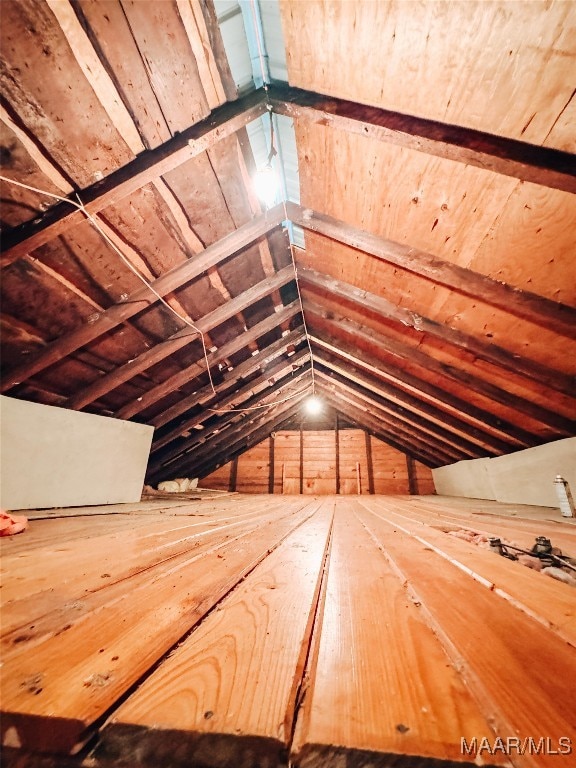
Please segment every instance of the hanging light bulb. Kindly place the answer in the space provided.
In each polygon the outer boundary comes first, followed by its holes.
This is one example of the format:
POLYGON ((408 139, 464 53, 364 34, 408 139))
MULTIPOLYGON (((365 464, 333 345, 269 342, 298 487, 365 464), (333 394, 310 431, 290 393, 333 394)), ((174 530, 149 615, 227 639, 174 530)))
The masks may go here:
POLYGON ((317 395, 312 395, 306 399, 305 406, 306 410, 309 415, 318 415, 322 412, 323 408, 323 404, 321 399, 317 395))
POLYGON ((270 133, 269 144, 270 148, 265 165, 260 168, 256 173, 254 181, 257 195, 261 202, 268 209, 273 207, 277 201, 280 184, 278 176, 272 165, 272 160, 277 154, 275 143, 273 115, 269 106, 270 133))
POLYGON ((262 204, 268 208, 272 208, 276 204, 279 187, 279 183, 277 175, 269 161, 268 163, 257 171, 255 177, 255 184, 256 192, 262 204))

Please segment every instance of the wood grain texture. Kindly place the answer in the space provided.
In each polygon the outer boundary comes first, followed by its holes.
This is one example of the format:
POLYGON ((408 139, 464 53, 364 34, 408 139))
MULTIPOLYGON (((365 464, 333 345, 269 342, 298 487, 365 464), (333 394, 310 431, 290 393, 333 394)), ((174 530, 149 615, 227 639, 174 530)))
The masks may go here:
POLYGON ((183 760, 224 768, 235 768, 240 765, 276 765, 281 762, 288 746, 312 628, 332 520, 333 502, 319 504, 320 510, 293 532, 220 606, 113 717, 103 730, 103 749, 107 756, 120 757, 128 750, 137 752, 141 764, 172 766, 181 765, 183 760))
POLYGON ((412 6, 400 0, 389 3, 336 3, 320 0, 307 4, 294 0, 283 0, 280 6, 288 50, 288 70, 290 83, 295 86, 408 114, 469 127, 499 135, 574 151, 574 137, 565 119, 556 125, 572 95, 568 74, 573 66, 575 52, 569 38, 574 25, 574 10, 570 3, 556 2, 549 5, 532 5, 527 10, 514 3, 496 2, 487 7, 483 2, 449 5, 430 3, 420 7, 416 16, 412 6), (379 47, 375 56, 373 30, 378 29, 379 47), (352 71, 348 65, 353 56, 356 62, 352 71))
POLYGON ((308 672, 310 682, 298 720, 292 754, 294 764, 303 768, 355 765, 385 766, 392 765, 424 765, 424 759, 433 757, 438 761, 456 760, 460 755, 460 736, 465 728, 480 733, 489 732, 489 725, 454 669, 450 668, 440 643, 425 622, 416 604, 411 601, 398 577, 354 514, 356 509, 354 502, 339 500, 337 508, 321 622, 315 628, 316 638, 308 672))
POLYGON ((53 629, 41 642, 29 641, 35 650, 29 652, 26 641, 18 642, 2 667, 3 711, 2 733, 15 728, 22 747, 37 750, 67 752, 83 741, 90 732, 90 726, 164 654, 292 529, 302 517, 298 518, 302 502, 287 515, 277 518, 242 536, 222 539, 197 557, 193 547, 178 561, 160 564, 156 574, 146 573, 132 591, 124 585, 120 595, 113 595, 108 603, 105 595, 94 593, 92 609, 74 625, 74 602, 63 606, 59 630, 53 629))

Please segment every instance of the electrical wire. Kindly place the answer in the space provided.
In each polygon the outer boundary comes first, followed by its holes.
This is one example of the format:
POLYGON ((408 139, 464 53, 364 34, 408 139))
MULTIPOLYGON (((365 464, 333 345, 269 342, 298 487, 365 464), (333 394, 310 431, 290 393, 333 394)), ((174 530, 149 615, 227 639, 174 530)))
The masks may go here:
POLYGON ((269 407, 272 405, 280 404, 290 400, 309 391, 309 387, 307 387, 299 391, 282 399, 274 401, 273 403, 268 403, 256 406, 245 408, 219 409, 209 408, 205 409, 215 413, 226 413, 231 412, 235 413, 252 411, 269 407))
MULTIPOLYGON (((42 195, 45 195, 69 204, 80 210, 108 244, 135 275, 172 314, 199 334, 202 345, 204 358, 211 389, 216 396, 217 394, 212 378, 204 334, 190 319, 177 312, 153 287, 121 251, 101 227, 96 217, 91 214, 82 203, 78 194, 76 194, 78 201, 52 193, 0 175, 0 179, 42 195)), ((270 118, 270 149, 267 160, 270 166, 272 158, 277 154, 274 144, 274 130, 272 110, 268 90, 270 79, 265 67, 256 9, 255 0, 251 0, 251 7, 258 50, 258 54, 264 90, 266 95, 266 103, 270 118)), ((309 351, 312 380, 312 395, 316 394, 314 362, 309 333, 307 328, 292 243, 290 242, 290 252, 294 275, 306 339, 309 351)), ((219 413, 251 411, 270 407, 288 401, 309 390, 306 388, 286 398, 259 406, 243 409, 238 408, 224 409, 207 408, 210 412, 219 413)), ((285 194, 282 201, 284 210, 285 220, 288 221, 285 194)))
POLYGON ((78 194, 76 192, 77 202, 69 198, 64 197, 0 175, 0 180, 55 199, 70 204, 85 215, 88 220, 100 235, 117 254, 123 262, 156 298, 174 315, 182 322, 194 330, 200 337, 209 380, 212 391, 217 394, 213 382, 208 359, 208 354, 205 342, 204 334, 190 319, 176 311, 148 281, 122 252, 101 227, 97 218, 90 213, 83 204, 78 194))

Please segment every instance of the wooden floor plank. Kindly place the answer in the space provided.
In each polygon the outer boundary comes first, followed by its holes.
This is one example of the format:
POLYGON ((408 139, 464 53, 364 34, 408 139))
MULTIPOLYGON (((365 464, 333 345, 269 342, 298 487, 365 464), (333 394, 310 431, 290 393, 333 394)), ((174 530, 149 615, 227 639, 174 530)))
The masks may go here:
POLYGON ((270 520, 280 518, 302 507, 302 502, 284 508, 282 512, 252 515, 240 515, 232 519, 223 516, 221 526, 214 521, 190 527, 178 527, 139 538, 132 557, 121 557, 124 553, 123 541, 117 541, 103 563, 99 555, 90 560, 92 568, 88 567, 75 578, 62 579, 62 574, 69 578, 70 571, 66 568, 52 568, 49 580, 54 586, 39 592, 29 592, 20 581, 12 586, 25 591, 22 597, 4 603, 2 607, 2 627, 0 646, 4 658, 25 642, 29 649, 47 637, 62 631, 63 626, 70 629, 92 612, 125 597, 127 593, 158 578, 168 570, 174 569, 189 561, 190 557, 197 557, 232 539, 249 533, 270 520))
POLYGON ((357 502, 339 500, 337 506, 322 617, 316 629, 316 649, 311 661, 309 687, 300 713, 291 755, 292 763, 300 768, 339 768, 343 766, 409 766, 413 768, 430 764, 447 765, 460 758, 460 738, 467 727, 480 734, 489 728, 486 720, 446 656, 439 642, 422 618, 418 607, 410 599, 396 573, 390 567, 372 539, 353 514, 357 502))
POLYGON ((8 577, 3 579, 2 599, 5 606, 23 594, 28 598, 34 594, 46 592, 54 593, 55 584, 59 584, 58 590, 81 594, 100 587, 104 578, 112 582, 149 567, 159 560, 166 559, 187 550, 200 537, 220 528, 224 530, 248 519, 258 520, 261 512, 250 509, 244 512, 221 516, 216 520, 209 517, 196 518, 160 517, 151 518, 145 527, 141 525, 131 530, 95 532, 92 526, 87 527, 73 538, 33 551, 19 551, 2 559, 2 574, 8 577), (38 568, 38 561, 42 561, 42 569, 38 568))
POLYGON ((434 548, 453 564, 518 609, 532 616, 576 649, 576 595, 573 587, 550 578, 490 551, 442 532, 433 526, 413 519, 408 504, 397 500, 379 499, 362 500, 362 504, 407 534, 417 537, 422 544, 434 548))
POLYGON ((168 766, 196 765, 235 768, 242 766, 276 766, 285 762, 300 683, 302 678, 332 521, 333 502, 323 502, 319 511, 285 540, 192 634, 186 641, 120 708, 105 727, 102 735, 103 755, 117 759, 128 753, 138 755, 139 764, 168 766))
MULTIPOLYGON (((515 608, 473 579, 465 578, 461 571, 430 548, 385 520, 362 507, 357 516, 379 543, 418 600, 462 675, 478 699, 484 703, 500 738, 547 739, 557 746, 561 737, 569 738, 576 744, 573 700, 576 675, 576 654, 571 646, 533 619, 515 608)), ((514 766, 536 768, 574 768, 574 756, 567 754, 528 754, 514 756, 514 766)), ((474 736, 494 742, 494 733, 490 728, 483 732, 465 723, 463 735, 469 741, 474 736)))
POLYGON ((91 734, 91 726, 99 718, 188 631, 275 547, 314 511, 313 503, 301 500, 297 509, 262 524, 242 537, 216 546, 199 557, 191 555, 187 562, 178 563, 136 589, 126 591, 123 597, 90 612, 77 623, 28 650, 25 641, 5 660, 1 670, 3 699, 2 742, 8 746, 18 744, 25 749, 69 752, 91 734))

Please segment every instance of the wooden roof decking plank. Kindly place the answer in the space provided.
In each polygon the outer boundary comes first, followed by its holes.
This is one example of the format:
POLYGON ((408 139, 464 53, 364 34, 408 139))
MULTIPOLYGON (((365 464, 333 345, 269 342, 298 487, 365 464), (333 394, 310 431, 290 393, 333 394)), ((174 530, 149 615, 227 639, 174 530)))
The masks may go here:
MULTIPOLYGON (((214 386, 216 393, 220 393, 233 383, 250 374, 265 364, 283 354, 290 345, 295 345, 301 342, 304 337, 303 326, 299 326, 293 331, 260 350, 235 368, 225 376, 223 381, 214 386)), ((174 389, 190 379, 190 374, 185 371, 149 390, 141 399, 127 404, 115 414, 120 418, 129 418, 174 391, 174 389)), ((151 419, 151 423, 157 428, 162 426, 178 416, 183 414, 202 400, 208 391, 214 395, 211 385, 207 385, 194 394, 182 398, 172 406, 151 419)), ((194 373, 194 367, 190 373, 194 373)))
MULTIPOLYGON (((443 643, 447 655, 458 668, 492 724, 485 732, 475 731, 466 735, 486 736, 491 743, 495 732, 503 738, 518 737, 522 740, 543 733, 557 745, 560 737, 574 737, 575 733, 570 711, 558 706, 560 701, 569 701, 576 672, 576 653, 572 647, 537 621, 472 578, 464 578, 460 569, 380 515, 365 509, 357 515, 380 546, 411 594, 421 605, 426 618, 443 643)), ((514 754, 519 765, 570 768, 574 759, 568 754, 539 754, 537 762, 529 753, 522 760, 514 754)))
POLYGON ((358 504, 348 500, 338 499, 322 610, 314 630, 313 648, 307 672, 308 688, 300 710, 290 757, 291 763, 300 768, 334 768, 341 765, 367 765, 374 766, 405 765, 416 766, 453 764, 461 758, 460 739, 463 733, 492 733, 485 713, 481 711, 455 668, 448 664, 441 644, 404 588, 402 581, 354 515, 358 504))
POLYGON ((113 715, 102 730, 103 754, 114 759, 136 751, 143 765, 156 766, 171 758, 177 741, 177 752, 181 760, 202 763, 210 754, 210 764, 219 768, 231 768, 247 763, 283 765, 290 740, 322 578, 325 558, 328 552, 333 511, 333 501, 315 502, 318 511, 289 536, 220 605, 220 610, 208 617, 152 676, 113 715))
POLYGON ((286 206, 289 219, 303 228, 345 244, 435 283, 472 297, 567 337, 573 338, 576 321, 576 309, 535 294, 516 288, 455 264, 443 260, 423 251, 377 236, 332 217, 287 201, 286 206))
POLYGON ((466 128, 416 117, 301 89, 275 83, 268 89, 274 113, 333 127, 429 154, 452 160, 538 184, 576 193, 576 160, 571 153, 527 143, 466 128))
POLYGON ((512 353, 494 344, 485 342, 481 338, 465 333, 406 309, 370 292, 310 269, 300 268, 298 272, 299 279, 305 283, 329 293, 359 308, 370 310, 378 315, 416 329, 422 333, 428 333, 455 346, 471 352, 478 357, 515 373, 519 373, 530 380, 539 382, 552 389, 573 396, 575 388, 574 377, 569 376, 560 371, 549 369, 528 359, 512 353))
POLYGON ((381 351, 394 357, 409 362, 411 367, 435 373, 441 386, 444 379, 449 379, 472 389, 485 399, 501 404, 514 414, 512 421, 517 417, 516 412, 555 431, 561 436, 572 436, 576 431, 576 422, 560 415, 531 401, 518 397, 482 378, 437 360, 432 356, 371 329, 367 331, 359 324, 346 318, 344 314, 336 316, 315 303, 307 302, 304 310, 329 321, 331 325, 336 325, 345 332, 352 335, 368 344, 377 352, 381 351))
MULTIPOLYGON (((157 301, 156 297, 146 286, 132 294, 123 301, 107 309, 91 323, 83 325, 52 343, 47 349, 36 355, 35 359, 13 371, 2 383, 1 391, 5 391, 48 367, 117 326, 121 323, 157 301)), ((253 242, 280 224, 284 217, 284 206, 277 206, 262 215, 242 226, 216 243, 208 247, 196 257, 170 270, 151 283, 154 290, 162 296, 170 293, 253 242)))
MULTIPOLYGON (((376 503, 368 502, 369 508, 411 536, 418 537, 420 542, 433 548, 442 556, 511 604, 533 617, 576 649, 576 602, 569 586, 565 589, 554 581, 531 569, 496 555, 491 551, 445 533, 425 517, 429 509, 423 505, 421 514, 414 512, 414 506, 401 499, 391 501, 379 499, 376 503)), ((477 522, 468 514, 463 515, 461 527, 477 529, 477 522)), ((517 538, 519 525, 516 521, 509 528, 510 538, 517 538)), ((493 536, 502 529, 500 525, 493 522, 490 526, 493 536)))
POLYGON ((472 422, 471 430, 480 427, 479 437, 485 431, 496 434, 498 440, 503 437, 509 443, 527 447, 534 445, 535 439, 531 433, 485 410, 473 405, 458 397, 407 372, 380 360, 376 361, 366 352, 356 346, 350 341, 332 333, 328 334, 323 331, 320 336, 314 329, 310 329, 312 343, 328 350, 340 358, 346 360, 352 358, 358 366, 384 379, 391 380, 394 385, 406 389, 417 397, 430 401, 437 407, 456 414, 458 419, 472 422))
MULTIPOLYGON (((280 516, 269 514, 264 523, 242 537, 217 544, 202 556, 195 558, 192 552, 188 560, 173 568, 168 565, 156 580, 147 579, 134 591, 127 584, 122 597, 96 609, 76 625, 34 646, 34 652, 29 654, 23 642, 1 668, 3 695, 2 735, 14 728, 23 749, 68 753, 89 737, 96 721, 153 666, 208 612, 314 511, 301 500, 280 516)), ((266 519, 271 507, 268 502, 261 505, 266 519)))
MULTIPOLYGON (((224 396, 215 403, 215 411, 238 408, 242 406, 249 398, 258 393, 266 394, 265 390, 273 382, 277 381, 285 376, 294 372, 294 366, 303 362, 308 355, 307 350, 303 350, 286 360, 282 360, 274 365, 239 389, 224 396)), ((202 424, 207 420, 213 417, 214 413, 209 407, 205 409, 186 420, 168 432, 159 437, 153 442, 152 455, 182 435, 202 424)), ((161 455, 162 462, 175 457, 184 450, 186 446, 178 445, 167 451, 163 451, 161 455)), ((152 456, 148 464, 152 466, 156 458, 152 456)), ((208 395, 205 402, 209 402, 208 395)))
POLYGON ((471 427, 458 419, 411 395, 390 385, 385 381, 365 372, 351 360, 347 360, 347 365, 343 367, 342 360, 323 348, 320 352, 315 352, 314 359, 329 370, 346 377, 349 381, 354 382, 380 397, 384 398, 390 403, 397 403, 402 407, 414 413, 417 417, 441 426, 445 428, 449 427, 451 434, 463 437, 470 443, 474 443, 486 451, 492 453, 506 452, 510 450, 511 445, 471 427))
MULTIPOLYGON (((198 337, 192 328, 187 327, 160 343, 133 360, 94 381, 92 385, 85 387, 68 401, 67 408, 79 409, 92 402, 128 380, 182 348, 198 337)), ((293 275, 286 268, 272 277, 258 283, 252 288, 214 310, 207 315, 194 321, 194 325, 202 332, 206 332, 229 319, 245 308, 293 279, 293 275)), ((293 302, 290 306, 289 313, 283 309, 278 316, 273 316, 278 323, 292 316, 293 302)), ((257 326, 271 330, 265 320, 257 326)), ((250 330, 251 338, 255 340, 256 326, 250 330)), ((205 370, 205 363, 202 359, 199 363, 201 370, 205 370)), ((218 351, 211 354, 217 363, 218 351)))
MULTIPOLYGON (((96 213, 200 154, 221 139, 232 134, 266 112, 264 91, 257 91, 249 94, 241 99, 227 103, 212 112, 207 118, 183 131, 155 149, 146 151, 100 181, 84 189, 81 194, 82 203, 90 214, 96 213)), ((44 214, 39 222, 34 221, 23 224, 6 234, 3 252, 0 257, 4 266, 56 237, 70 227, 80 223, 84 220, 84 215, 67 203, 59 203, 44 214)))
POLYGON ((434 4, 423 6, 416 25, 411 7, 401 0, 363 6, 352 4, 303 6, 298 0, 287 0, 281 4, 283 28, 288 51, 288 78, 293 85, 331 95, 434 120, 444 121, 525 141, 575 150, 574 132, 570 130, 570 119, 574 114, 566 105, 573 106, 573 85, 568 75, 573 71, 574 57, 569 34, 574 22, 572 5, 564 3, 550 6, 536 4, 524 9, 517 5, 455 4, 445 8, 434 4), (354 56, 356 65, 352 70, 348 62, 354 56), (378 46, 373 45, 377 34, 378 46))

